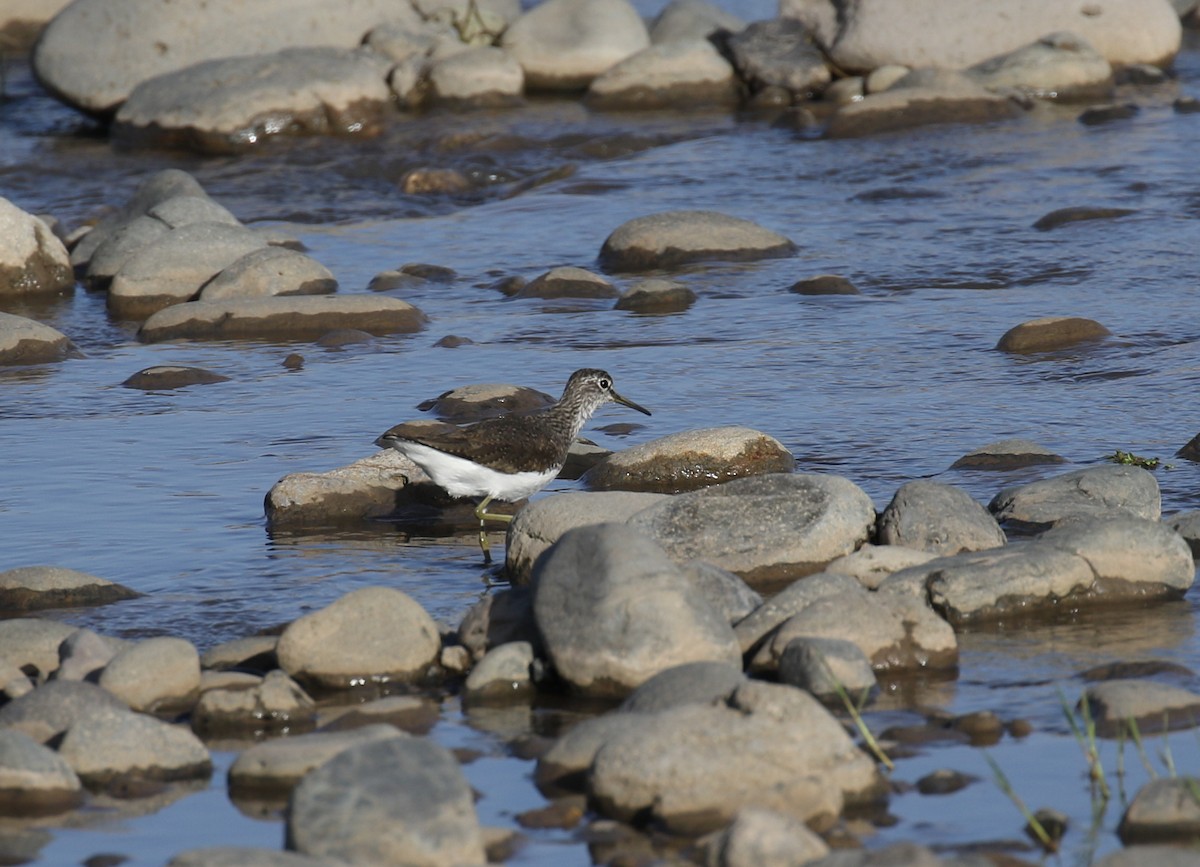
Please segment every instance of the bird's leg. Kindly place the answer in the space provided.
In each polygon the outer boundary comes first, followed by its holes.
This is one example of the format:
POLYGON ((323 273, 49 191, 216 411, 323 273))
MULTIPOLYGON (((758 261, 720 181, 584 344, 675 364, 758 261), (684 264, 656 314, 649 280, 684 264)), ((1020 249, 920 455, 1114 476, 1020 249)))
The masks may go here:
POLYGON ((491 558, 485 524, 486 519, 506 523, 512 523, 512 516, 500 513, 489 513, 486 508, 494 497, 488 496, 476 507, 474 514, 480 520, 479 543, 485 559, 485 563, 491 563, 491 558))

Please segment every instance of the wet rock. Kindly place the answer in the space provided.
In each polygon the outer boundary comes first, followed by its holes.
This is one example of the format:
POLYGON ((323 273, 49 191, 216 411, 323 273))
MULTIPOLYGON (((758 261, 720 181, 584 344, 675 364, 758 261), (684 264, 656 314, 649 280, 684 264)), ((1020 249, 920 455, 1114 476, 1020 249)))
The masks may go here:
POLYGON ((731 628, 696 592, 678 567, 645 536, 623 524, 606 524, 569 530, 534 567, 534 612, 548 654, 559 675, 575 689, 586 694, 616 696, 626 694, 658 672, 682 663, 701 660, 740 662, 739 650, 731 628))
POLYGON ((421 677, 440 651, 440 638, 436 624, 420 605, 400 591, 381 587, 367 587, 347 594, 319 611, 301 617, 288 626, 280 637, 276 650, 281 668, 299 681, 329 688, 344 688, 364 682, 408 681, 421 677))
POLYGON ((587 472, 583 479, 592 489, 609 490, 614 489, 671 493, 701 488, 738 478, 773 473, 790 473, 794 466, 794 457, 778 440, 762 432, 741 426, 727 426, 677 433, 653 440, 610 455, 587 472))
MULTIPOLYGON (((1094 862, 1095 867, 1191 867, 1195 859, 1194 853, 1183 847, 1165 844, 1131 845, 1107 855, 1094 862)), ((1180 837, 1192 837, 1189 833, 1180 837)))
POLYGON ((485 383, 465 386, 444 392, 437 397, 423 402, 417 408, 423 411, 432 411, 440 420, 456 424, 462 424, 512 413, 524 413, 548 407, 556 401, 553 397, 535 389, 503 383, 485 383))
POLYGON ((1026 322, 1012 328, 1003 335, 996 346, 997 350, 1017 353, 1054 351, 1086 342, 1099 340, 1112 334, 1109 330, 1096 321, 1078 317, 1045 317, 1026 322))
POLYGON ((724 10, 707 0, 670 0, 654 20, 650 32, 652 42, 656 44, 677 40, 707 39, 715 34, 723 33, 735 33, 747 26, 744 20, 724 10))
POLYGON ((206 195, 176 195, 163 200, 146 211, 146 216, 161 223, 168 229, 176 229, 193 223, 214 222, 237 226, 242 225, 233 213, 206 195))
POLYGON ((149 317, 138 332, 139 339, 148 343, 181 339, 311 339, 336 328, 357 328, 373 334, 411 333, 423 329, 427 319, 419 309, 399 299, 361 294, 321 296, 282 296, 202 301, 174 305, 149 317))
POLYGON ((518 512, 508 531, 506 559, 506 570, 510 580, 517 584, 528 583, 537 559, 569 530, 595 524, 624 521, 648 507, 666 500, 666 495, 646 493, 620 492, 575 493, 562 494, 533 501, 518 512))
POLYGON ((434 343, 434 346, 442 348, 456 348, 467 345, 473 345, 474 341, 466 337, 455 335, 447 335, 434 343))
POLYGON ((409 485, 429 481, 423 471, 396 450, 386 449, 341 468, 323 472, 292 473, 277 481, 265 496, 265 510, 269 525, 276 528, 331 526, 387 515, 395 510, 399 493, 409 485))
POLYGON ((457 53, 433 63, 427 72, 430 97, 435 103, 458 108, 479 107, 499 107, 513 105, 520 102, 524 86, 524 73, 519 63, 502 49, 486 46, 457 53))
MULTIPOLYGON (((75 627, 61 622, 35 618, 0 619, 0 658, 31 675, 43 680, 55 671, 59 664, 59 648, 62 642, 75 632, 75 627)), ((0 709, 0 721, 3 717, 3 709, 0 709)))
POLYGON ((680 312, 690 307, 697 299, 696 293, 684 284, 676 281, 659 278, 650 278, 638 281, 621 294, 615 305, 615 309, 644 314, 660 314, 680 312))
POLYGON ((1167 526, 1157 521, 1118 516, 1116 517, 1065 522, 1042 534, 1039 540, 1083 558, 1094 573, 1098 587, 1112 593, 1135 592, 1146 597, 1181 595, 1192 586, 1195 570, 1194 561, 1187 543, 1167 526))
MULTIPOLYGON (((1200 781, 1198 777, 1173 777, 1149 781, 1139 790, 1121 818, 1117 831, 1122 842, 1126 844, 1175 841, 1191 843, 1200 835, 1200 803, 1193 794, 1200 781)), ((1124 863, 1156 867, 1161 863, 1166 867, 1174 863, 1185 864, 1188 858, 1194 859, 1194 853, 1188 853, 1183 859, 1161 860, 1155 852, 1156 860, 1128 860, 1124 863)), ((1126 851, 1131 855, 1147 847, 1138 847, 1126 851)), ((1180 850, 1175 850, 1180 855, 1185 854, 1180 850)))
POLYGON ((544 299, 567 298, 616 298, 618 293, 614 286, 602 277, 581 268, 571 267, 558 267, 532 280, 517 293, 516 298, 539 298, 544 299))
POLYGON ((981 550, 1006 544, 1006 536, 990 513, 962 489, 926 480, 917 480, 903 484, 878 519, 876 536, 882 545, 900 545, 941 555, 948 555, 970 550, 981 550))
POLYGON ((256 734, 264 732, 285 732, 291 734, 310 729, 315 726, 316 704, 299 685, 282 671, 277 670, 270 672, 250 688, 222 688, 206 690, 202 693, 191 714, 192 727, 198 733, 208 738, 256 734))
MULTIPOLYGON (((1102 220, 1113 219, 1137 213, 1137 209, 1081 206, 1058 209, 1047 214, 1040 218, 1033 224, 1033 228, 1043 231, 1048 231, 1070 223, 1095 220, 1102 220)), ((1046 320, 1035 320, 1035 322, 1047 321, 1052 322, 1059 320, 1088 322, 1092 320, 1073 320, 1067 317, 1050 317, 1046 320)))
POLYGON ((864 587, 871 590, 877 589, 886 578, 899 570, 926 563, 938 555, 928 550, 919 550, 896 545, 879 545, 865 544, 857 550, 827 564, 824 571, 852 576, 864 587))
POLYGON ((819 275, 814 277, 803 279, 795 283, 790 287, 789 291, 800 295, 856 295, 861 294, 857 287, 847 278, 836 275, 819 275))
POLYGON ((1200 556, 1200 510, 1190 510, 1173 515, 1163 519, 1165 525, 1180 535, 1188 545, 1194 557, 1200 556))
POLYGON ((864 80, 864 90, 865 94, 879 93, 887 90, 913 71, 909 66, 894 64, 886 64, 869 71, 864 80))
POLYGON ((312 858, 292 852, 232 846, 215 846, 196 849, 187 850, 176 855, 167 863, 167 867, 328 867, 329 862, 319 858, 312 858))
POLYGON ((966 72, 985 87, 995 90, 1015 89, 1032 97, 1066 99, 1093 99, 1108 96, 1114 89, 1113 71, 1109 62, 1084 39, 1070 32, 1056 32, 1043 36, 1033 43, 973 65, 966 72))
POLYGON ((281 247, 269 246, 248 253, 226 267, 204 285, 200 292, 200 300, 211 301, 229 298, 286 295, 321 295, 335 292, 338 284, 332 273, 323 265, 305 254, 281 247))
POLYGON ((811 98, 822 91, 831 82, 832 74, 820 49, 813 43, 809 29, 795 20, 781 17, 752 23, 728 39, 728 47, 740 75, 756 91, 769 87, 777 87, 786 90, 795 100, 811 98))
POLYGON ((42 745, 21 731, 10 729, 0 729, 0 816, 26 816, 67 812, 80 805, 83 799, 82 785, 74 771, 56 752, 42 745))
POLYGON ((998 742, 1004 731, 1004 725, 1000 718, 993 712, 989 710, 982 710, 965 714, 954 718, 951 724, 953 728, 968 735, 971 744, 975 746, 989 746, 998 742))
POLYGON ((766 809, 750 807, 739 811, 730 825, 704 844, 707 855, 706 863, 715 867, 784 867, 809 863, 829 852, 829 846, 803 822, 782 813, 766 809))
POLYGON ((669 269, 688 262, 710 260, 752 260, 793 255, 797 247, 790 240, 750 221, 713 211, 684 211, 663 212, 636 218, 623 224, 607 237, 599 254, 600 263, 607 271, 622 272, 669 269))
POLYGON ((0 197, 0 298, 63 293, 74 289, 74 275, 66 248, 44 221, 23 211, 7 199, 0 197))
POLYGON ((112 659, 118 653, 131 646, 133 642, 101 635, 89 629, 78 629, 64 640, 59 647, 60 665, 53 675, 56 680, 95 681, 101 671, 112 659))
MULTIPOLYGON (((1079 115, 1078 120, 1081 124, 1089 126, 1104 124, 1134 118, 1140 111, 1140 107, 1133 103, 1121 104, 1109 104, 1092 106, 1085 110, 1079 115)), ((1118 214, 1114 216, 1122 216, 1118 214)))
POLYGON ((152 717, 123 710, 106 709, 89 715, 71 725, 58 748, 59 752, 87 786, 103 786, 126 781, 167 781, 204 777, 211 773, 212 765, 208 752, 196 736, 188 729, 166 723, 152 717))
POLYGON ((337 329, 321 335, 316 341, 316 345, 331 348, 338 348, 346 346, 366 344, 374 341, 376 336, 357 329, 337 329))
MULTIPOLYGON (((822 94, 822 100, 831 104, 838 105, 861 100, 865 95, 865 79, 859 75, 838 79, 825 88, 822 94)), ((850 293, 816 293, 819 294, 858 294, 857 291, 850 293)))
POLYGON ((671 497, 636 514, 629 523, 649 535, 677 562, 701 558, 736 573, 756 590, 785 583, 820 570, 829 562, 857 548, 869 538, 875 519, 874 507, 865 492, 845 478, 819 474, 772 474, 745 478, 671 497))
POLYGON ((499 44, 514 57, 524 70, 527 87, 532 90, 582 91, 597 76, 617 63, 649 45, 649 35, 639 14, 627 0, 547 0, 522 14, 504 33, 499 44))
POLYGON ((674 40, 651 45, 611 67, 591 81, 586 97, 587 105, 602 110, 654 110, 733 105, 740 98, 740 84, 730 64, 707 39, 695 39, 690 41, 674 40))
POLYGON ((230 378, 202 368, 183 366, 162 365, 146 368, 132 375, 121 384, 125 387, 146 390, 170 390, 200 384, 211 384, 229 381, 230 378))
POLYGON ((1117 679, 1088 684, 1082 701, 1087 701, 1091 717, 1096 723, 1098 733, 1109 738, 1130 730, 1130 721, 1136 722, 1139 732, 1148 734, 1173 729, 1197 726, 1197 715, 1200 710, 1200 694, 1178 687, 1153 681, 1117 679))
POLYGON ((965 788, 978 778, 956 771, 947 769, 939 769, 922 777, 917 781, 916 788, 922 795, 943 795, 952 794, 965 788))
POLYGON ((1133 660, 1135 661, 1107 663, 1091 667, 1079 673, 1078 677, 1085 681, 1097 681, 1119 679, 1146 678, 1158 676, 1175 677, 1187 682, 1195 677, 1195 673, 1186 666, 1163 660, 1133 660))
POLYGON ((1068 517, 1107 517, 1118 514, 1158 521, 1161 514, 1161 500, 1158 483, 1151 473, 1139 467, 1122 465, 1100 465, 1073 471, 1027 484, 1002 489, 990 502, 988 508, 1000 523, 1032 530, 1042 530, 1068 517))
POLYGON ((276 668, 278 663, 275 654, 278 637, 271 635, 257 635, 233 640, 211 647, 201 655, 201 665, 204 670, 221 671, 235 669, 264 674, 276 668))
POLYGON ((887 64, 963 68, 1022 47, 1052 32, 1071 31, 1091 43, 1114 66, 1141 62, 1167 64, 1179 49, 1181 31, 1178 16, 1165 4, 1126 0, 1106 4, 1098 16, 1089 9, 1040 3, 1035 0, 1004 0, 996 2, 949 3, 945 0, 921 0, 902 9, 886 0, 866 0, 857 4, 849 14, 835 15, 831 4, 810 4, 802 0, 781 0, 779 15, 798 19, 810 27, 837 67, 849 71, 867 71, 887 64))
POLYGON ((403 193, 411 195, 451 194, 467 192, 472 189, 471 180, 459 170, 433 167, 419 167, 410 170, 401 177, 399 185, 403 193))
POLYGON ((779 682, 794 686, 826 699, 837 696, 840 689, 850 696, 856 696, 875 687, 876 679, 870 660, 858 645, 845 639, 810 637, 797 637, 788 642, 778 660, 779 682))
POLYGON ((20 730, 43 744, 76 724, 98 714, 129 713, 127 706, 111 693, 90 683, 58 680, 45 683, 34 690, 0 708, 0 727, 20 730))
POLYGON ((621 704, 620 711, 631 713, 653 713, 688 704, 714 705, 728 700, 744 679, 740 665, 717 661, 696 661, 675 666, 659 672, 636 688, 621 704))
POLYGON ((219 223, 193 223, 171 231, 130 255, 112 279, 107 298, 109 311, 122 318, 143 319, 155 312, 195 297, 210 279, 248 253, 267 246, 257 234, 243 227, 219 223))
POLYGON ((217 58, 264 55, 294 46, 327 45, 349 49, 358 45, 367 31, 384 20, 407 21, 418 27, 421 18, 407 5, 374 0, 352 0, 335 8, 314 0, 298 3, 276 0, 247 6, 234 0, 219 0, 189 9, 187 16, 151 0, 89 0, 64 11, 47 28, 33 56, 36 75, 58 99, 90 113, 111 115, 142 81, 217 58))
POLYGON ((351 730, 302 734, 257 743, 242 752, 229 769, 228 780, 230 789, 238 795, 284 795, 297 785, 305 775, 348 748, 362 744, 408 736, 391 725, 375 724, 351 730))
POLYGON ((1183 96, 1175 100, 1173 107, 1176 113, 1181 114, 1191 114, 1200 112, 1200 99, 1188 96, 1183 96))
POLYGON ((510 642, 527 642, 536 647, 540 647, 540 638, 533 613, 533 596, 531 588, 524 586, 515 586, 485 595, 469 609, 459 626, 457 634, 459 640, 475 659, 482 659, 488 650, 510 642))
POLYGON ((1025 439, 1012 438, 991 443, 980 447, 959 458, 951 465, 952 469, 966 468, 1004 470, 1021 468, 1034 465, 1067 463, 1066 459, 1041 445, 1025 439))
POLYGON ((793 582, 771 597, 735 625, 735 632, 743 654, 750 654, 784 622, 816 600, 825 597, 857 592, 860 588, 855 580, 845 575, 825 573, 818 573, 793 582))
POLYGON ((570 830, 578 825, 586 813, 586 799, 582 796, 567 796, 561 798, 557 798, 544 807, 525 811, 515 817, 517 824, 526 829, 555 829, 570 830))
POLYGON ((29 566, 0 571, 0 608, 9 611, 30 611, 38 609, 95 606, 138 597, 143 595, 129 588, 102 578, 67 568, 50 566, 29 566))
POLYGON ((906 76, 884 92, 870 94, 862 100, 841 105, 826 125, 826 136, 832 138, 860 137, 928 125, 950 123, 981 123, 1013 118, 1020 114, 1021 109, 1006 96, 991 92, 960 73, 943 70, 932 76, 921 74, 919 70, 906 76))
POLYGON ((386 57, 398 67, 409 67, 417 77, 426 72, 429 63, 435 59, 442 59, 471 48, 461 38, 450 22, 427 18, 415 23, 410 20, 384 21, 371 29, 364 39, 364 44, 373 51, 386 57))
POLYGON ((306 854, 359 863, 417 863, 434 867, 485 862, 483 844, 470 788, 451 752, 424 738, 391 738, 349 747, 304 777, 295 790, 287 819, 286 847, 306 854), (355 821, 345 821, 351 810, 355 821))
POLYGON ((762 597, 735 574, 703 560, 692 560, 681 564, 681 569, 696 589, 725 620, 732 625, 743 619, 762 604, 762 597))
POLYGON ((538 759, 534 777, 537 784, 542 790, 554 794, 562 791, 581 790, 586 786, 586 773, 591 766, 598 751, 608 739, 618 732, 636 728, 640 719, 632 713, 610 713, 583 720, 572 727, 555 741, 538 759))
POLYGON ((74 348, 69 338, 58 330, 28 318, 7 313, 0 312, 0 365, 22 365, 52 363, 63 360, 71 355, 74 348))
POLYGON ((427 698, 414 695, 393 695, 364 703, 338 707, 323 707, 319 715, 319 724, 322 731, 341 731, 359 728, 364 726, 385 723, 412 734, 427 734, 439 720, 441 715, 440 706, 427 698))
POLYGON ((491 702, 527 699, 533 689, 533 668, 535 661, 533 645, 525 640, 500 645, 488 651, 467 677, 464 687, 464 699, 469 702, 491 702))
POLYGON ((118 652, 103 670, 98 685, 115 695, 135 711, 172 714, 188 708, 197 699, 200 683, 200 664, 198 651, 190 642, 179 638, 163 636, 142 640, 118 652))

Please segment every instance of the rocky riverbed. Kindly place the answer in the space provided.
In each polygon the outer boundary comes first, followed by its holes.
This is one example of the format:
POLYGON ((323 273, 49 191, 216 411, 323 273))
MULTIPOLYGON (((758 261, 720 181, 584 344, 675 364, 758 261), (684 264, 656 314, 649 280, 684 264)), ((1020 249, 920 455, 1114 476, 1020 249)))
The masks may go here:
POLYGON ((1074 10, 1027 3, 865 2, 840 15, 834 4, 629 3, 621 0, 347 2, 171 4, 83 0, 8 10, 0 143, 0 432, 8 483, 0 501, 0 852, 8 863, 241 864, 1033 864, 1057 850, 1074 864, 1196 864, 1198 662, 1193 553, 1200 544, 1192 309, 1197 52, 1194 4, 1125 0, 1074 10), (595 418, 552 491, 515 506, 501 565, 480 565, 471 505, 450 500, 402 456, 370 445, 384 428, 425 413, 452 424, 545 405, 575 367, 605 366, 652 419, 595 418))

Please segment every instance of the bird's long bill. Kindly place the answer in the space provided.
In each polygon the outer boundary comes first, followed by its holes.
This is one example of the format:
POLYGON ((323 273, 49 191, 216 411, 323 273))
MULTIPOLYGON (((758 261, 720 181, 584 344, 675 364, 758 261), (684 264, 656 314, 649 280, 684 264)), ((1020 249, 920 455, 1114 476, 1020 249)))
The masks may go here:
POLYGON ((631 400, 624 398, 613 389, 609 391, 613 400, 642 413, 648 416, 652 415, 650 411, 631 400))

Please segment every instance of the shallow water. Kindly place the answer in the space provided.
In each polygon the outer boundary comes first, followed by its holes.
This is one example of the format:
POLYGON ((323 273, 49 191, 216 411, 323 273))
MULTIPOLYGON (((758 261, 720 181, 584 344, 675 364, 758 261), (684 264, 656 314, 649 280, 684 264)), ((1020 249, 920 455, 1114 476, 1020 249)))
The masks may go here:
MULTIPOLYGON (((248 222, 272 224, 300 238, 350 292, 363 290, 374 274, 410 261, 450 266, 460 275, 452 285, 395 291, 431 316, 426 332, 340 349, 263 343, 139 345, 132 325, 108 320, 103 297, 80 290, 63 302, 7 307, 65 330, 88 357, 55 365, 0 370, 0 568, 47 562, 99 574, 147 594, 134 602, 54 615, 113 635, 183 635, 202 648, 282 623, 364 585, 400 587, 451 627, 485 588, 473 538, 407 538, 386 524, 354 532, 272 536, 263 522, 262 496, 284 473, 335 468, 373 452, 372 439, 395 422, 417 417, 416 403, 460 384, 508 380, 556 394, 572 369, 605 366, 625 394, 655 411, 649 420, 610 406, 590 423, 590 436, 613 449, 685 429, 741 423, 772 433, 796 455, 799 470, 838 472, 864 487, 880 510, 903 481, 932 477, 962 486, 985 503, 1000 487, 1038 475, 946 470, 963 453, 1006 436, 1031 438, 1084 465, 1122 448, 1173 464, 1158 472, 1166 513, 1195 507, 1200 469, 1171 455, 1198 431, 1192 407, 1200 376, 1194 256, 1200 199, 1193 176, 1200 117, 1172 111, 1176 95, 1199 95, 1200 55, 1193 35, 1174 84, 1123 92, 1143 108, 1133 120, 1092 128, 1075 123, 1076 107, 1044 107, 1014 123, 919 130, 857 141, 805 140, 757 115, 594 116, 571 103, 542 102, 520 111, 400 122, 381 139, 272 143, 253 155, 221 159, 115 149, 84 122, 43 95, 19 62, 10 60, 0 119, 0 196, 73 227, 105 205, 120 204, 151 171, 172 165, 192 171, 213 197, 248 222), (508 300, 488 286, 503 275, 533 277, 558 264, 591 267, 606 235, 627 219, 659 210, 700 207, 748 217, 793 239, 801 250, 789 260, 693 266, 678 274, 701 298, 686 314, 648 317, 615 312, 604 305, 508 300), (1038 316, 1094 317, 1113 331, 1111 340, 1067 352, 1018 358, 992 349, 1007 328, 1038 316), (403 196, 395 184, 406 169, 422 165, 461 167, 480 182, 463 198, 403 196), (138 369, 165 363, 206 366, 232 381, 154 394, 120 387, 138 369), (1136 215, 1037 232, 1031 224, 1050 210, 1076 205, 1132 207, 1136 215), (798 278, 841 273, 864 290, 856 297, 800 297, 786 291, 798 278), (454 350, 432 345, 448 333, 475 341, 454 350), (296 350, 306 357, 302 371, 284 370, 283 357, 296 350)), ((1196 593, 1180 604, 966 634, 956 680, 896 687, 867 718, 874 728, 917 719, 917 710, 987 711, 1032 720, 1036 734, 989 749, 1031 807, 1051 805, 1072 815, 1064 862, 1077 865, 1116 847, 1117 796, 1092 836, 1086 768, 1059 704, 1079 698, 1078 672, 1101 661, 1155 658, 1196 665, 1196 593)), ((160 864, 182 849, 219 842, 279 846, 281 823, 242 816, 223 793, 224 752, 209 788, 142 818, 115 819, 97 808, 89 828, 55 829, 34 863, 75 864, 98 852, 121 852, 131 865, 160 864)), ((907 783, 940 766, 975 774, 980 781, 952 797, 896 794, 887 808, 896 820, 866 837, 871 847, 904 838, 952 848, 994 839, 1021 841, 1022 818, 995 785, 980 748, 939 742, 900 762, 893 777, 907 783)), ((484 822, 512 827, 514 813, 545 804, 507 743, 515 733, 550 724, 541 713, 466 714, 450 700, 433 737, 483 754, 466 767, 484 822)), ((588 864, 591 858, 576 831, 535 831, 514 864, 588 864)), ((1166 739, 1178 768, 1195 771, 1200 749, 1190 731, 1166 739)), ((1148 774, 1127 746, 1125 770, 1129 795, 1148 774)), ((1151 759, 1162 774, 1161 739, 1151 740, 1151 759)), ((1105 766, 1115 774, 1116 744, 1106 744, 1105 766)))

